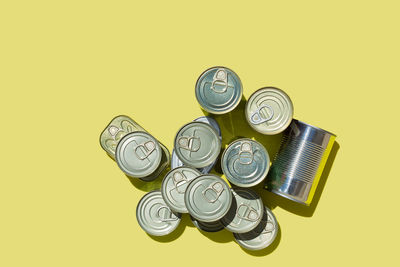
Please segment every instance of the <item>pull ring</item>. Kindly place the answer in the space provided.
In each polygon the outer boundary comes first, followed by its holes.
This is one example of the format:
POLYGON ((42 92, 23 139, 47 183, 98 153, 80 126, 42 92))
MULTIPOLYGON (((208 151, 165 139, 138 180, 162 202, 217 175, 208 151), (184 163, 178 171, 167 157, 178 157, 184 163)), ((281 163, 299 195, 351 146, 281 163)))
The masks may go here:
POLYGON ((210 185, 204 190, 203 189, 202 194, 206 200, 210 203, 214 203, 217 201, 224 190, 223 185, 219 182, 215 182, 210 185), (210 199, 207 195, 207 192, 212 192, 216 195, 211 198, 210 199))
POLYGON ((274 112, 271 106, 264 104, 266 105, 259 106, 254 112, 251 116, 250 119, 251 123, 257 125, 268 121, 272 119, 274 115, 274 112), (263 109, 267 109, 270 111, 266 113, 270 115, 268 116, 270 117, 264 118, 262 117, 261 110, 263 109))
POLYGON ((180 171, 176 171, 173 175, 172 179, 174 184, 174 186, 176 190, 179 194, 184 194, 186 190, 180 191, 180 186, 187 183, 188 181, 187 177, 180 171))
POLYGON ((248 165, 252 163, 254 158, 254 155, 251 144, 250 142, 242 142, 240 146, 240 149, 238 155, 239 159, 239 163, 243 165, 248 165))
POLYGON ((156 211, 156 215, 160 220, 162 222, 175 221, 179 218, 170 210, 170 208, 166 206, 160 206, 156 211), (161 212, 164 211, 166 212, 161 212))
POLYGON ((154 142, 150 140, 142 144, 140 144, 134 147, 134 151, 138 159, 143 160, 149 157, 150 154, 155 150, 156 146, 154 142))
POLYGON ((254 208, 246 204, 243 204, 243 203, 238 206, 236 213, 239 218, 243 219, 248 221, 255 222, 259 219, 260 215, 254 208))
POLYGON ((196 152, 200 149, 201 143, 201 141, 199 137, 193 136, 189 137, 185 136, 180 136, 178 139, 178 144, 180 148, 187 150, 191 152, 196 152))
POLYGON ((217 70, 213 77, 213 80, 211 86, 211 90, 212 90, 217 93, 224 93, 227 91, 228 85, 228 75, 226 70, 221 68, 217 70))

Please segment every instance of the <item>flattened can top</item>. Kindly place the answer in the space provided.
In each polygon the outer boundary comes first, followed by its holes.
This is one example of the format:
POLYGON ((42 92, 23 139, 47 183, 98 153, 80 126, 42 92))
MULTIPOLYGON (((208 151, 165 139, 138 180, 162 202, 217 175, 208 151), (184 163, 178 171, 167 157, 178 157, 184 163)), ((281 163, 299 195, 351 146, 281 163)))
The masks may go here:
POLYGON ((228 185, 223 179, 217 176, 208 174, 209 175, 203 175, 198 177, 191 182, 186 189, 184 198, 186 206, 191 216, 200 221, 207 222, 215 222, 225 216, 231 206, 232 200, 232 194, 228 185))
POLYGON ((116 161, 121 170, 129 176, 138 178, 142 178, 151 175, 160 165, 162 154, 161 148, 156 139, 146 132, 132 132, 132 133, 125 135, 119 142, 116 149, 116 161))
POLYGON ((234 109, 239 103, 241 101, 243 90, 241 82, 237 74, 231 70, 225 67, 214 67, 203 72, 196 82, 195 91, 196 97, 198 102, 203 109, 210 113, 217 114, 224 114, 234 109))
POLYGON ((100 137, 100 143, 103 149, 113 158, 115 158, 115 151, 118 143, 122 137, 131 132, 138 131, 143 131, 145 130, 141 127, 134 121, 130 118, 124 115, 119 115, 111 120, 111 121, 103 131, 100 137))
POLYGON ((253 129, 263 134, 270 135, 277 134, 285 130, 289 125, 292 119, 294 110, 292 102, 288 95, 280 89, 272 87, 266 87, 258 90, 251 95, 246 105, 245 112, 247 121, 253 129))
POLYGON ((257 227, 261 221, 263 216, 264 210, 264 205, 261 198, 258 194, 253 191, 249 189, 239 188, 232 188, 231 190, 234 197, 232 203, 232 205, 229 211, 221 220, 226 229, 232 232, 237 233, 245 233, 250 231, 257 227))
POLYGON ((174 141, 174 149, 177 156, 185 165, 197 168, 203 168, 213 163, 217 158, 219 154, 221 146, 221 141, 216 131, 208 124, 200 122, 192 122, 183 126, 178 132, 174 141))
POLYGON ((161 236, 166 235, 170 233, 176 229, 181 219, 181 214, 172 212, 170 208, 166 205, 159 190, 155 190, 145 194, 139 202, 136 210, 136 214, 137 220, 142 229, 149 234, 156 236, 161 236))
POLYGON ((182 213, 186 213, 188 212, 184 202, 184 194, 189 183, 194 179, 202 174, 196 169, 188 167, 178 167, 168 172, 162 181, 161 190, 162 195, 166 203, 173 211, 182 213))
POLYGON ((258 184, 263 181, 269 171, 270 163, 270 159, 267 151, 263 145, 254 140, 246 138, 242 138, 231 143, 223 153, 221 163, 222 170, 228 180, 234 185, 242 187, 250 187, 258 184))
POLYGON ((221 130, 219 125, 217 121, 211 117, 207 116, 202 116, 198 118, 193 121, 200 122, 202 122, 208 124, 214 128, 217 132, 218 136, 219 134, 220 140, 222 137, 221 130))
POLYGON ((234 236, 239 245, 244 248, 250 250, 260 250, 265 248, 271 245, 275 239, 279 230, 279 226, 277 221, 273 213, 266 206, 264 212, 263 217, 259 225, 253 230, 249 232, 245 233, 234 233, 234 236))

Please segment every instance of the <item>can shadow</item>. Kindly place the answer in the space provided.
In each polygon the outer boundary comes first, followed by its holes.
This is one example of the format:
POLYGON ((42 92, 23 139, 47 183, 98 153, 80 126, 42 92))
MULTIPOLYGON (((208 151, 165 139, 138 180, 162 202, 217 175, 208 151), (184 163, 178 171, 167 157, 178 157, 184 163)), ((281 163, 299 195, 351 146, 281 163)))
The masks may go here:
POLYGON ((182 217, 180 222, 177 228, 171 233, 165 236, 153 236, 148 234, 149 237, 158 242, 164 243, 168 243, 173 241, 180 237, 182 235, 186 228, 186 226, 190 226, 193 224, 192 223, 188 215, 186 214, 182 214, 182 217))
POLYGON ((321 176, 315 193, 312 201, 310 205, 311 206, 307 206, 290 200, 270 192, 266 191, 266 197, 268 202, 272 203, 272 205, 280 207, 290 212, 301 216, 308 217, 312 217, 318 205, 320 198, 325 186, 338 151, 340 149, 340 145, 335 141, 321 176))
POLYGON ((279 245, 281 240, 281 228, 278 222, 278 232, 275 239, 267 248, 260 250, 256 251, 248 250, 242 247, 239 247, 248 254, 253 256, 260 257, 266 256, 274 252, 279 245))
POLYGON ((222 230, 217 232, 206 232, 198 229, 198 230, 202 235, 215 242, 220 243, 226 243, 230 242, 234 240, 233 235, 233 234, 225 229, 222 230))
POLYGON ((152 181, 144 181, 138 178, 133 178, 126 175, 126 176, 133 186, 142 191, 147 192, 148 192, 162 188, 161 187, 162 182, 163 178, 163 176, 162 174, 154 180, 152 181))

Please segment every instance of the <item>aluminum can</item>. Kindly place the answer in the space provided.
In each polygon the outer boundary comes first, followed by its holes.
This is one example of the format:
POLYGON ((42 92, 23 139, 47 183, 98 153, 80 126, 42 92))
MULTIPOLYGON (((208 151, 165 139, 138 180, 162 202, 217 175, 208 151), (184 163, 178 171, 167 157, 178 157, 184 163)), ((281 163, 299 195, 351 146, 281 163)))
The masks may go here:
POLYGON ((202 174, 196 169, 188 167, 183 166, 173 169, 167 173, 162 182, 161 187, 161 191, 163 198, 166 203, 173 211, 181 213, 188 213, 184 200, 184 195, 187 187, 190 182, 202 174))
POLYGON ((209 174, 207 175, 202 175, 193 180, 189 184, 185 192, 184 201, 190 215, 196 219, 203 222, 214 222, 219 220, 226 215, 231 206, 233 196, 227 183, 222 178, 209 174))
POLYGON ((213 114, 224 114, 233 110, 240 102, 242 98, 243 90, 241 82, 237 74, 231 70, 225 67, 214 67, 203 72, 196 82, 195 90, 196 98, 201 107, 206 111, 213 114))
POLYGON ((258 194, 253 191, 249 189, 239 188, 232 188, 231 190, 234 198, 233 199, 231 207, 227 214, 221 219, 222 224, 224 225, 227 230, 236 233, 245 233, 250 231, 257 227, 261 221, 263 216, 264 210, 264 205, 261 198, 258 194))
POLYGON ((168 234, 172 232, 176 229, 180 222, 181 218, 181 214, 173 212, 165 203, 159 190, 154 190, 144 195, 139 202, 136 210, 136 214, 137 220, 141 228, 146 232, 151 235, 158 236, 163 236, 168 234))
POLYGON ((221 160, 221 164, 222 170, 228 180, 233 184, 240 187, 249 187, 257 185, 264 180, 269 170, 270 164, 270 159, 267 151, 263 145, 256 141, 248 138, 242 138, 231 143, 223 153, 221 160))
POLYGON ((184 164, 184 165, 196 168, 203 168, 213 163, 218 157, 221 147, 221 141, 218 134, 214 129, 214 128, 207 124, 202 122, 190 122, 181 128, 176 135, 174 142, 174 149, 177 156, 184 164))
POLYGON ((246 120, 251 127, 258 132, 267 135, 272 135, 280 133, 288 127, 292 119, 294 110, 292 102, 288 95, 283 91, 277 88, 271 87, 266 87, 258 90, 251 95, 246 104, 245 111, 246 120))
MULTIPOLYGON (((104 151, 105 150, 110 157, 115 160, 115 152, 118 144, 121 139, 126 135, 133 132, 148 132, 136 122, 128 116, 123 115, 119 115, 111 120, 111 121, 105 128, 102 132, 100 136, 100 144, 104 151)), ((159 167, 151 175, 144 177, 139 178, 145 181, 151 181, 155 179, 166 169, 169 164, 171 159, 170 154, 168 150, 162 143, 157 140, 157 142, 161 148, 161 159, 159 167)))
MULTIPOLYGON (((193 121, 203 122, 208 124, 214 128, 217 132, 221 141, 222 141, 222 137, 221 132, 219 125, 216 120, 208 116, 202 116, 198 118, 193 121)), ((171 169, 173 169, 184 165, 183 163, 177 156, 174 149, 172 150, 171 161, 171 169)), ((216 159, 213 163, 203 168, 199 168, 198 170, 203 174, 208 174, 212 169, 215 165, 217 160, 216 159)))
POLYGON ((233 233, 234 237, 237 243, 242 247, 249 250, 261 250, 266 248, 271 245, 274 241, 276 237, 279 230, 279 226, 277 221, 274 215, 271 210, 264 206, 264 212, 263 217, 261 221, 257 227, 253 230, 249 232, 245 233, 233 233))
POLYGON ((289 128, 284 132, 281 146, 272 165, 265 184, 266 189, 274 193, 289 199, 306 205, 310 205, 323 170, 334 143, 336 135, 311 125, 297 120, 293 120, 289 128))

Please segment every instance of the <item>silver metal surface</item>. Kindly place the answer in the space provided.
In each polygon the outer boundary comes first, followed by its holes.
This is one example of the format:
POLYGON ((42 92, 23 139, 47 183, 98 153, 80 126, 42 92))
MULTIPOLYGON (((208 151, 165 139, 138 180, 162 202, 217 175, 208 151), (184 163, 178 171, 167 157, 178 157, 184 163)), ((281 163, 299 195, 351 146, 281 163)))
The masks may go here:
POLYGON ((266 87, 258 90, 252 94, 246 104, 245 113, 248 124, 255 130, 263 134, 272 135, 280 133, 288 127, 293 117, 293 105, 291 100, 285 92, 277 88, 271 87, 266 87))
POLYGON ((139 178, 143 178, 152 174, 157 170, 160 164, 162 156, 161 148, 157 140, 149 134, 145 132, 132 132, 124 136, 119 142, 117 146, 115 155, 117 164, 124 173, 131 177, 139 178))
POLYGON ((143 196, 139 202, 136 210, 136 214, 137 220, 142 229, 150 235, 159 236, 167 235, 176 229, 181 219, 181 215, 178 213, 174 213, 165 203, 159 190, 155 190, 150 192, 143 196))
POLYGON ((263 181, 269 171, 270 161, 268 153, 264 146, 254 140, 247 138, 242 138, 231 143, 223 153, 221 160, 221 164, 222 170, 228 180, 233 184, 242 187, 250 187, 258 184, 263 181))
POLYGON ((266 181, 266 188, 270 191, 297 202, 307 205, 311 203, 315 190, 336 136, 326 131, 294 119, 289 127, 284 133, 281 146, 272 165, 266 181))
POLYGON ((249 232, 245 233, 234 233, 235 239, 240 246, 246 249, 251 250, 260 250, 266 248, 272 244, 276 237, 279 230, 279 226, 277 221, 272 211, 265 207, 264 210, 263 217, 261 221, 255 229, 249 232))
POLYGON ((213 67, 202 73, 196 83, 195 90, 196 98, 201 107, 207 112, 215 114, 223 114, 232 111, 240 102, 242 98, 243 88, 240 80, 236 73, 229 69, 224 67, 213 67))
MULTIPOLYGON (((194 121, 206 123, 213 127, 217 132, 221 141, 222 141, 221 131, 218 123, 212 118, 208 116, 202 116, 192 121, 194 121)), ((174 149, 172 150, 171 163, 171 169, 178 168, 176 167, 184 166, 183 162, 180 160, 176 154, 174 149)), ((210 173, 210 172, 215 165, 217 160, 216 160, 208 166, 201 168, 196 169, 199 170, 202 174, 206 174, 210 173)))
POLYGON ((233 196, 227 183, 221 178, 217 176, 208 174, 200 176, 193 180, 187 187, 184 198, 186 207, 188 210, 190 215, 196 219, 203 222, 214 222, 224 217, 229 210, 231 206, 233 196))
POLYGON ((227 230, 236 233, 245 233, 250 231, 257 227, 261 221, 263 216, 264 210, 264 205, 261 198, 258 194, 253 191, 249 189, 239 188, 232 188, 231 190, 234 197, 232 203, 231 207, 227 214, 221 219, 222 224, 224 225, 227 230))
POLYGON ((161 185, 161 191, 163 198, 166 203, 173 211, 181 213, 188 213, 184 200, 184 195, 187 187, 190 182, 202 174, 198 170, 188 167, 182 166, 174 169, 168 172, 164 178, 161 185))
POLYGON ((213 163, 217 158, 220 152, 221 146, 221 141, 218 134, 212 126, 202 122, 190 122, 181 128, 176 135, 174 142, 174 149, 177 156, 186 166, 190 166, 196 168, 203 168, 213 163))

